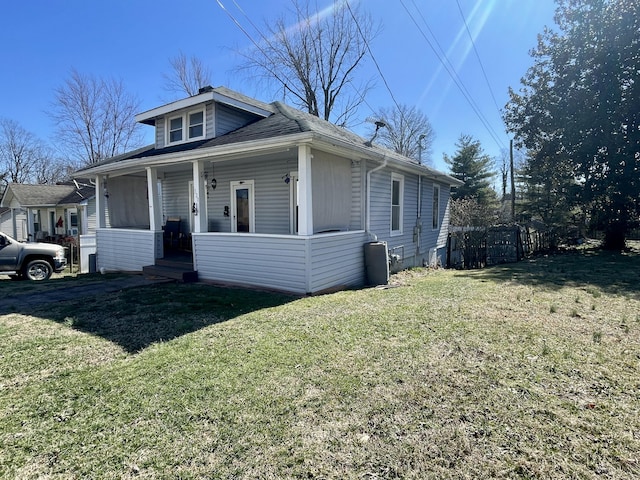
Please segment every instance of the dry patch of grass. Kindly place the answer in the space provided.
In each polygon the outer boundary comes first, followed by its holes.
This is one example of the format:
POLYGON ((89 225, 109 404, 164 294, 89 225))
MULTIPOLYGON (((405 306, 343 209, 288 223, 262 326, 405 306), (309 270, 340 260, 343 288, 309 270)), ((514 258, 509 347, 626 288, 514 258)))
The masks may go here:
POLYGON ((538 259, 476 272, 413 270, 394 277, 394 288, 341 292, 319 297, 297 299, 263 293, 196 286, 159 285, 63 305, 30 317, 16 314, 0 316, 0 477, 19 478, 475 478, 638 478, 640 474, 640 383, 640 301, 638 297, 640 255, 615 257, 589 252, 538 259), (139 332, 145 329, 157 332, 152 337, 139 332))

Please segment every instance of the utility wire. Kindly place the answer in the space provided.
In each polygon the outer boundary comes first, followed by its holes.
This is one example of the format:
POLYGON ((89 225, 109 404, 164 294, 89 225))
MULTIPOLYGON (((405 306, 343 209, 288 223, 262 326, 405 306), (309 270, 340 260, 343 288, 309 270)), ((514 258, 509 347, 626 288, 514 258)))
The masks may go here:
POLYGON ((457 6, 464 23, 465 27, 473 48, 475 54, 479 64, 488 88, 494 103, 499 115, 501 115, 500 108, 497 101, 490 83, 482 61, 478 51, 474 40, 468 25, 468 23, 461 7, 459 0, 456 0, 457 6))
MULTIPOLYGON (((359 33, 364 43, 371 58, 375 65, 378 72, 384 83, 386 88, 390 95, 401 117, 403 122, 406 123, 406 119, 404 118, 403 111, 396 99, 372 51, 368 42, 361 29, 356 17, 351 8, 349 1, 345 0, 344 2, 348 9, 359 33)), ((376 113, 363 97, 362 98, 363 102, 371 109, 372 113, 376 113)))
MULTIPOLYGON (((262 54, 266 58, 270 58, 267 54, 258 42, 257 43, 251 35, 240 23, 225 7, 221 0, 216 0, 221 9, 225 12, 232 21, 262 54)), ((288 78, 284 80, 274 71, 266 66, 265 67, 284 87, 286 89, 295 94, 288 86, 290 82, 288 78)), ((235 1, 233 2, 240 11, 248 18, 246 14, 235 1)), ((249 22, 259 33, 260 31, 249 18, 249 22)), ((267 43, 269 43, 262 33, 260 34, 267 43)))
MULTIPOLYGON (((458 75, 453 66, 448 59, 446 55, 419 9, 417 9, 427 29, 431 34, 441 53, 435 47, 406 5, 403 0, 400 0, 400 2, 412 21, 449 75, 463 95, 485 128, 496 143, 500 149, 506 148, 494 130, 480 110, 478 106, 458 75)), ((414 1, 414 7, 417 8, 414 1)))

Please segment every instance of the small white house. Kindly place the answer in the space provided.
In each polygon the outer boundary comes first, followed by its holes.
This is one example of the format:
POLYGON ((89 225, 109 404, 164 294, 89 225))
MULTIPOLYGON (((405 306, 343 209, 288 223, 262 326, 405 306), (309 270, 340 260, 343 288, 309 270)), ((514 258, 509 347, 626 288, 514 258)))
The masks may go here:
POLYGON ((96 219, 97 269, 139 271, 166 255, 162 229, 179 229, 180 247, 190 255, 199 279, 222 283, 272 288, 302 294, 318 292, 333 288, 359 286, 365 283, 364 245, 374 240, 387 243, 395 269, 444 261, 447 234, 450 188, 460 184, 459 180, 364 140, 347 130, 279 102, 266 104, 223 87, 206 87, 197 95, 138 114, 135 120, 155 128, 155 144, 115 157, 76 172, 79 177, 96 179, 96 219))
POLYGON ((52 239, 59 237, 91 233, 95 230, 95 187, 87 183, 75 182, 64 184, 50 185, 9 183, 0 201, 0 205, 4 210, 0 218, 2 231, 20 241, 30 241, 52 239))

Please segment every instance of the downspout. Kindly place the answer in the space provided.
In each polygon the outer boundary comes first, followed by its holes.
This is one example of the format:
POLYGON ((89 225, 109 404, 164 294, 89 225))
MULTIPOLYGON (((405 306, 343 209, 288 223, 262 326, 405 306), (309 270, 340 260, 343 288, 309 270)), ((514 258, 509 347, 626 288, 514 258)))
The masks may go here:
POLYGON ((387 158, 385 158, 383 163, 377 167, 367 172, 367 195, 366 202, 367 200, 366 219, 366 233, 375 241, 377 241, 377 236, 370 231, 371 224, 370 220, 371 216, 370 206, 371 202, 371 176, 373 173, 386 167, 388 162, 387 158))

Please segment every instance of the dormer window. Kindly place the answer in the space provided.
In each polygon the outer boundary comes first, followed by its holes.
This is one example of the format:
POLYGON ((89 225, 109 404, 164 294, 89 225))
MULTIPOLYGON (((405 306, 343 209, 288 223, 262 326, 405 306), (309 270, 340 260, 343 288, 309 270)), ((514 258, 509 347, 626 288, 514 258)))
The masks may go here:
POLYGON ((198 112, 194 112, 189 114, 189 139, 199 138, 204 136, 204 114, 203 110, 198 112))
POLYGON ((205 134, 205 111, 203 109, 194 111, 186 112, 179 116, 169 117, 167 122, 168 128, 167 137, 168 135, 168 144, 174 144, 204 138, 205 134))
POLYGON ((174 143, 183 141, 183 117, 177 117, 169 119, 169 143, 174 143))

